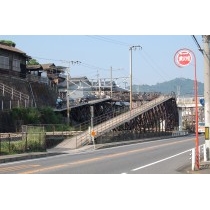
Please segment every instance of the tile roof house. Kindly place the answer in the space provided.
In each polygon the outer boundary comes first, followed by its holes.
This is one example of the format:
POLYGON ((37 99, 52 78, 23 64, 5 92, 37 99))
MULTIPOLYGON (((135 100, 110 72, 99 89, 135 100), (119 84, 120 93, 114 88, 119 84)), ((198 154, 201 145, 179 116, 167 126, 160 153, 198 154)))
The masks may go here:
POLYGON ((14 75, 22 77, 25 77, 26 75, 26 63, 31 57, 29 56, 24 52, 15 47, 15 45, 9 45, 0 41, 0 73, 5 74, 14 75))
POLYGON ((31 74, 47 78, 57 84, 58 84, 59 80, 59 75, 60 73, 64 73, 66 67, 58 66, 57 66, 53 63, 50 63, 46 64, 30 65, 25 66, 29 74, 31 74))

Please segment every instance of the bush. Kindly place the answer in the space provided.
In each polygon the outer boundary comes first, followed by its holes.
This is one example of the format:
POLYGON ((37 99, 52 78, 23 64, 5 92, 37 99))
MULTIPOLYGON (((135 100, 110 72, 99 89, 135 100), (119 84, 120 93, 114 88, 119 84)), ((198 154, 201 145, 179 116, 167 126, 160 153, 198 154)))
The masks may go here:
POLYGON ((15 108, 11 110, 11 113, 13 120, 21 120, 26 124, 30 124, 35 123, 35 124, 39 123, 40 114, 38 110, 39 109, 33 108, 25 108, 19 107, 21 108, 15 108))
POLYGON ((43 124, 60 124, 62 121, 62 115, 60 114, 55 113, 51 107, 43 107, 38 109, 40 114, 40 116, 39 121, 43 124))
POLYGON ((20 121, 20 120, 24 122, 24 124, 58 124, 62 123, 62 115, 60 114, 56 114, 51 107, 34 108, 23 108, 19 107, 21 108, 14 108, 11 110, 11 114, 13 119, 13 121, 20 121))
POLYGON ((8 40, 0 40, 0 44, 3 44, 9 46, 15 47, 16 45, 17 44, 12 41, 8 40))

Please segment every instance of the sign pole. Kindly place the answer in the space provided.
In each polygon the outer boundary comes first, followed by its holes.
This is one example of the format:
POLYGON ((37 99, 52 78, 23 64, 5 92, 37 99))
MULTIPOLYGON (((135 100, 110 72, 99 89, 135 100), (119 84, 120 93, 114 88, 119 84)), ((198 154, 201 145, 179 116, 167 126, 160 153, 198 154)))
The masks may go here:
POLYGON ((179 67, 184 67, 190 64, 192 60, 192 56, 193 54, 194 62, 194 84, 195 102, 195 131, 196 135, 195 144, 195 169, 198 170, 199 170, 200 166, 199 167, 200 162, 199 155, 199 146, 198 129, 198 96, 197 83, 196 66, 196 59, 195 55, 192 50, 186 49, 180 49, 175 53, 174 60, 175 64, 179 67))
POLYGON ((95 138, 94 140, 95 132, 93 126, 94 111, 94 107, 92 106, 90 106, 91 116, 91 139, 93 143, 94 148, 95 150, 95 138))

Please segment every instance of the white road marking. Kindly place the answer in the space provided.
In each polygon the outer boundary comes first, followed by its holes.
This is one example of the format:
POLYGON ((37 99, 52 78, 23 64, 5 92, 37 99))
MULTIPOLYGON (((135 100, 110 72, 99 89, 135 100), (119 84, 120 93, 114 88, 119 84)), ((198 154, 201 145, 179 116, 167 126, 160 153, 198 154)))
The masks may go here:
POLYGON ((193 149, 188 149, 190 150, 187 150, 183 152, 177 154, 166 158, 152 163, 139 167, 131 170, 132 171, 136 171, 150 166, 156 164, 167 160, 175 157, 190 151, 193 149))

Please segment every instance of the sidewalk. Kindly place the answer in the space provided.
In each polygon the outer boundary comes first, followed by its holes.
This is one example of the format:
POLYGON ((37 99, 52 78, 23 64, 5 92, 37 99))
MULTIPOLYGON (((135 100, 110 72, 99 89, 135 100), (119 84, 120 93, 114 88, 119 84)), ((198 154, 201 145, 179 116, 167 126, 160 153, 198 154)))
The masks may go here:
POLYGON ((200 165, 200 169, 198 170, 192 171, 192 169, 190 168, 188 168, 188 174, 210 174, 210 161, 204 161, 206 162, 201 162, 200 165))

